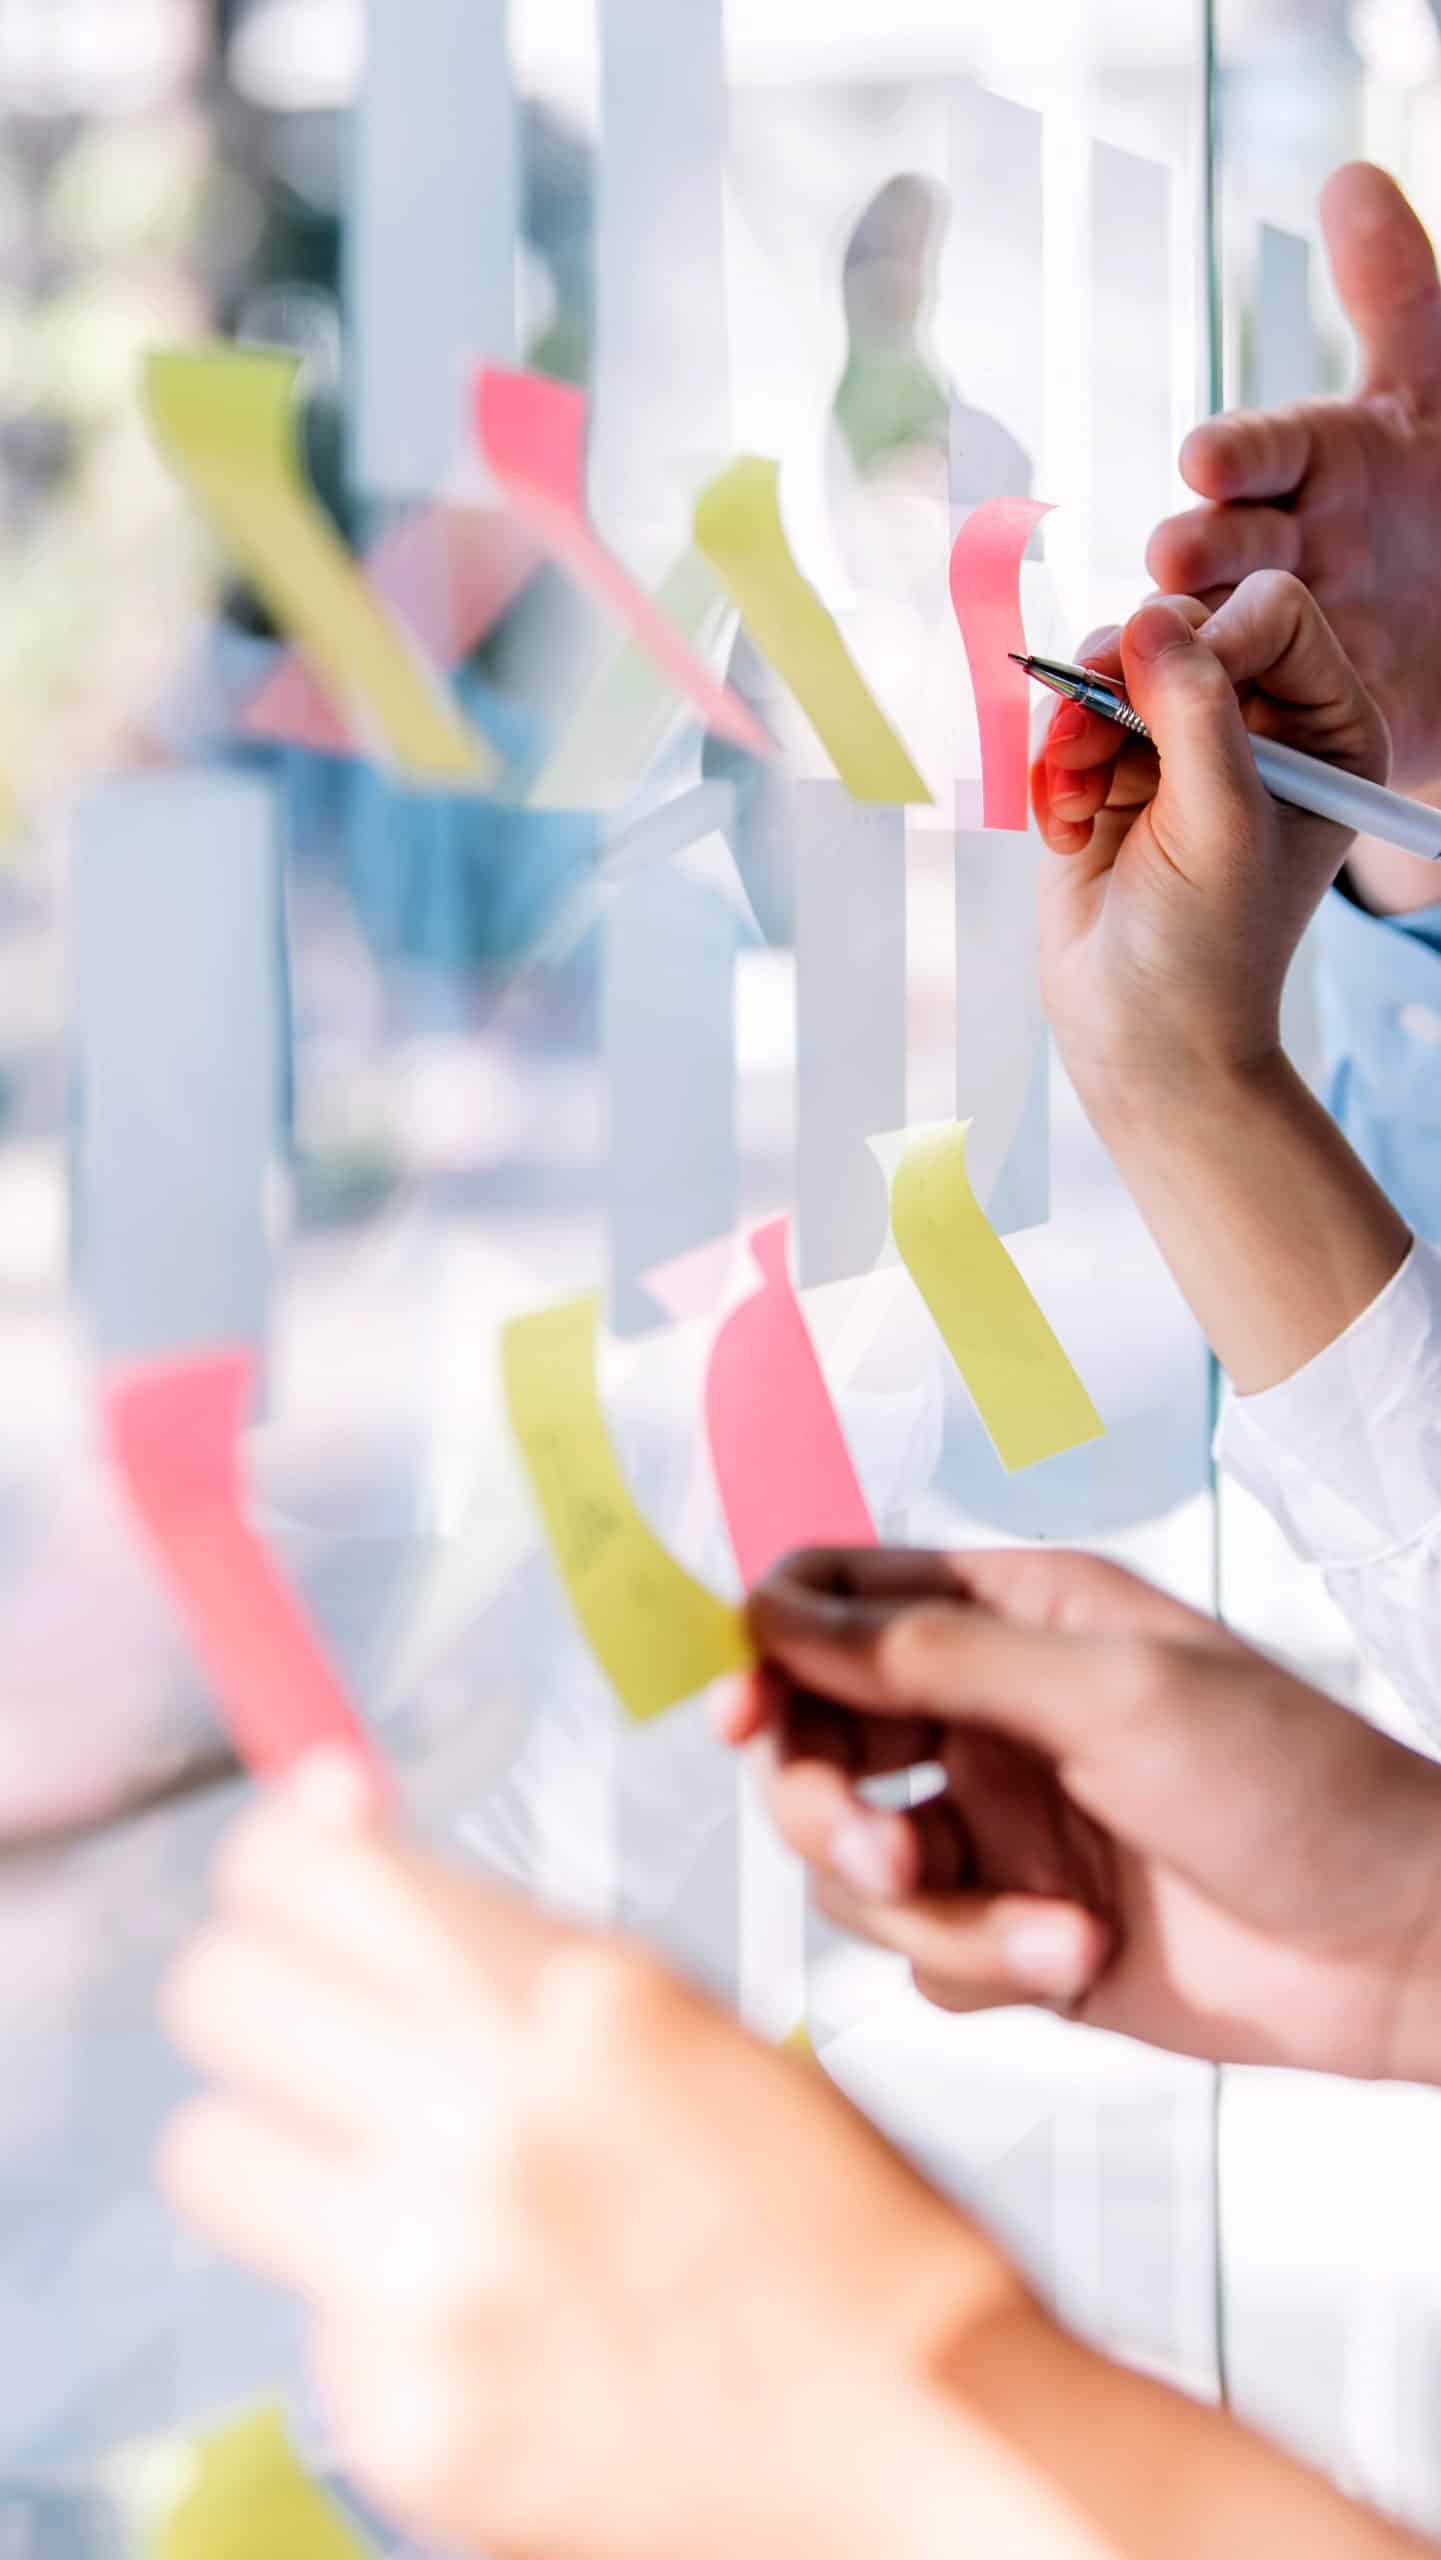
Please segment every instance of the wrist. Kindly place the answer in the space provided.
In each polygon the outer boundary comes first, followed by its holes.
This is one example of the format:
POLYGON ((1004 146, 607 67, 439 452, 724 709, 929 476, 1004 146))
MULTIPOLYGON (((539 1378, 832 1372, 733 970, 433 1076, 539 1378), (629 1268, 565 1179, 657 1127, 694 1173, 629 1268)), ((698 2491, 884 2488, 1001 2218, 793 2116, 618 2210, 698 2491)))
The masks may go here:
POLYGON ((1211 1147, 1233 1130, 1254 1124, 1256 1115, 1285 1108, 1303 1083, 1277 1040, 1247 1056, 1188 1053, 1161 1076, 1123 1059, 1113 1058, 1071 1068, 1078 1095, 1099 1135, 1116 1154, 1157 1137, 1171 1148, 1197 1135, 1211 1147))

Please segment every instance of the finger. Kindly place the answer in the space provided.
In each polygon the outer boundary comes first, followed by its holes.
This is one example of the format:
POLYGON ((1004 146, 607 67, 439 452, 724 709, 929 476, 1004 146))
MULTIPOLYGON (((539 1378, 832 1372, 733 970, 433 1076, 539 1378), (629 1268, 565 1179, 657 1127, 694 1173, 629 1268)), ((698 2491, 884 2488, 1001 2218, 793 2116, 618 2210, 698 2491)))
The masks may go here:
POLYGON ((763 1801, 785 1844, 813 1870, 833 1872, 857 1892, 882 1896, 915 1891, 923 1875, 920 1846, 906 1813, 866 1806, 840 1772, 825 1763, 810 1761, 779 1761, 772 1742, 760 1745, 757 1758, 763 1801))
POLYGON ((1033 765, 1031 775, 1031 805, 1038 829, 1048 850, 1054 855, 1067 859, 1088 851, 1094 832, 1094 816, 1073 821, 1060 815, 1053 802, 1052 773, 1044 754, 1033 765))
POLYGON ((1230 505, 1198 508, 1171 518, 1153 533, 1146 554, 1147 570, 1164 592, 1196 596, 1207 589, 1232 587, 1259 569, 1301 570, 1305 533, 1300 516, 1271 507, 1230 505))
POLYGON ((404 2001, 455 1972, 454 1952, 406 1874, 387 1835, 363 1822, 332 1821, 304 1773, 267 1795, 233 1828, 216 1861, 212 1890, 217 1911, 238 1923, 255 1925, 311 1957, 404 2001))
POLYGON ((1360 342, 1366 387, 1441 382, 1441 288, 1434 251, 1422 223, 1395 182, 1377 166, 1354 162, 1333 173, 1320 197, 1323 232, 1339 297, 1360 342))
POLYGON ((861 1780, 923 1765, 934 1758, 939 1735, 929 1719, 887 1720, 861 1718, 813 1692, 801 1691, 778 1666, 762 1663, 722 1694, 713 1711, 718 1731, 733 1747, 742 1747, 769 1732, 787 1757, 817 1757, 853 1779, 861 1780), (798 1719, 799 1702, 804 1701, 804 1722, 798 1719))
POLYGON ((771 1754, 761 1761, 762 1787, 768 1810, 787 1846, 817 1874, 828 1875, 859 1896, 882 1899, 927 1890, 954 1889, 974 1871, 969 1830, 959 1806, 942 1794, 917 1807, 886 1811, 861 1802, 834 1771, 815 1763, 780 1764, 771 1754))
POLYGON ((430 2022, 417 2034, 399 2020, 394 2010, 359 1998, 349 1980, 299 1968, 285 1948, 223 1927, 204 1934, 173 1968, 160 1994, 160 2017, 174 2043, 200 2071, 306 2142, 359 2149, 396 2130, 410 2132, 419 2124, 441 2136, 449 2126, 470 2146, 486 2099, 505 2068, 508 2048, 473 1997, 449 2016, 443 2035, 430 2022))
POLYGON ((817 1891, 819 1905, 836 1925, 907 1962, 934 1983, 994 2006, 1040 1998, 1070 2003, 1095 1987, 1113 1951, 1113 1934, 1103 1919, 1074 1905, 1015 1895, 945 1894, 918 1896, 899 1902, 869 1903, 826 1886, 817 1891))
POLYGON ((1223 666, 1197 634, 1190 619, 1167 599, 1144 605, 1129 624, 1122 643, 1127 691, 1152 734, 1162 764, 1153 824, 1164 834, 1169 816, 1175 823, 1172 831, 1184 844, 1187 825, 1198 806, 1214 814, 1214 832, 1220 841, 1244 840, 1244 832, 1262 822, 1268 805, 1234 689, 1223 666))
POLYGON ((829 1697, 787 1680, 779 1711, 771 1728, 778 1761, 818 1760, 856 1781, 894 1774, 933 1761, 940 1737, 933 1720, 922 1717, 883 1720, 858 1716, 829 1697))
POLYGON ((1251 725, 1287 736, 1292 742, 1371 779, 1384 780, 1389 770, 1389 744, 1384 721, 1314 597, 1298 580, 1280 573, 1259 573, 1249 577, 1205 625, 1205 641, 1236 687, 1259 685, 1262 695, 1251 712, 1251 725))
POLYGON ((972 1599, 1017 1626, 1099 1636, 1152 1635, 1161 1640, 1235 1646, 1217 1625, 1106 1559, 1054 1549, 1001 1549, 967 1552, 895 1548, 868 1550, 812 1549, 783 1560, 751 1596, 750 1627, 761 1658, 790 1679, 851 1706, 881 1705, 874 1648, 901 1608, 926 1600, 972 1599))
POLYGON ((320 2298, 341 2275, 361 2235, 343 2230, 343 2184, 327 2154, 284 2132, 229 2099, 205 2097, 188 2103, 168 2124, 156 2152, 156 2179, 173 2207, 216 2249, 260 2275, 310 2300, 320 2298))
POLYGON ((312 1818, 305 1799, 282 1787, 238 1827, 217 1864, 214 1895, 221 1914, 289 1946, 296 1959, 348 1974, 378 1997, 431 2012, 486 1995, 503 2009, 527 1998, 538 1972, 566 1934, 562 1925, 519 1898, 463 1873, 404 1839, 373 1827, 341 1831, 312 1818))
POLYGON ((1044 761, 1053 774, 1084 774, 1095 768, 1113 765, 1120 751, 1123 736, 1114 723, 1076 703, 1063 704, 1052 724, 1045 742, 1044 761))
POLYGON ((1095 1555, 1048 1548, 998 1548, 953 1554, 948 1558, 958 1590, 1014 1624, 1069 1634, 1105 1636, 1147 1635, 1180 1642, 1232 1644, 1215 1622, 1121 1566, 1095 1555))
MULTIPOLYGON (((1199 425, 1186 438, 1179 453, 1182 476, 1199 497, 1223 504, 1288 499, 1299 490, 1311 466, 1314 447, 1314 429, 1311 411, 1300 407, 1278 411, 1235 412, 1199 425)), ((1224 583, 1224 578, 1214 573, 1205 583, 1224 583)))

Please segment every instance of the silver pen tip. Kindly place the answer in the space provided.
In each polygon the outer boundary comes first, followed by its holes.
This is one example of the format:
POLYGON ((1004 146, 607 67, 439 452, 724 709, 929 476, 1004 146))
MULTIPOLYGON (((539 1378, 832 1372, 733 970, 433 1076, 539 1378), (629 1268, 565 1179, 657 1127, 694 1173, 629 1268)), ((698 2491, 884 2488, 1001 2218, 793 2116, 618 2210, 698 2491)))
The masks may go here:
POLYGON ((1033 662, 1029 656, 1015 652, 1008 652, 1008 656, 1012 662, 1029 672, 1033 662))

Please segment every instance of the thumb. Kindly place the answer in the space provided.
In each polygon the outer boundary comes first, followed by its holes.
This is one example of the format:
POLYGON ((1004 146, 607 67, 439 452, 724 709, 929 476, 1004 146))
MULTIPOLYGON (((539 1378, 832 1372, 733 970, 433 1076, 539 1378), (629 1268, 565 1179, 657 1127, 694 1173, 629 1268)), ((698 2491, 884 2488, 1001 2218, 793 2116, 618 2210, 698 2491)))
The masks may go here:
POLYGON ((1337 292, 1361 345, 1365 388, 1372 389, 1406 381, 1441 387, 1441 287, 1435 254, 1424 226, 1395 182, 1379 168, 1360 161, 1340 168, 1328 181, 1321 198, 1322 223, 1337 292))
POLYGON ((1255 822, 1265 806, 1265 795, 1233 685, 1219 659, 1200 638, 1181 603, 1159 598, 1142 607, 1122 634, 1122 662, 1129 698, 1150 729, 1163 768, 1155 823, 1164 832, 1167 813, 1173 821, 1170 833, 1181 842, 1187 842, 1199 815, 1210 834, 1223 825, 1235 835, 1255 822))

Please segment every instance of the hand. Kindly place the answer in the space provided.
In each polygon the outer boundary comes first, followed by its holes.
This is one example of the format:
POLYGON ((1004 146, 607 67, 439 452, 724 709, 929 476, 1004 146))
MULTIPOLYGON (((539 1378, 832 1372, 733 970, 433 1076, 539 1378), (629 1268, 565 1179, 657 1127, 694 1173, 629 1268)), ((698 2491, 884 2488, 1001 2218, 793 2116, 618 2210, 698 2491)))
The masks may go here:
POLYGON ((1383 723, 1314 602, 1296 579, 1275 573, 1251 576, 1214 615, 1192 600, 1152 599, 1119 636, 1094 646, 1088 661, 1120 677, 1154 734, 1160 758, 1111 723, 1071 705, 1058 712, 1033 775, 1033 803, 1049 849, 1063 859, 1049 866, 1042 884, 1040 959, 1043 998, 1069 1069, 1093 1117, 1193 1096, 1208 1080, 1251 1076, 1279 1058, 1281 993, 1298 941, 1348 848, 1345 830, 1271 800, 1256 772, 1246 730, 1276 737, 1370 779, 1385 778, 1387 751, 1383 723))
POLYGON ((1152 538, 1147 563, 1159 584, 1218 603, 1254 569, 1280 569, 1301 577, 1324 609, 1391 727, 1399 782, 1418 786, 1441 773, 1441 284, 1426 233, 1394 183, 1379 170, 1360 163, 1337 171, 1321 196, 1322 221, 1338 293, 1361 342, 1362 383, 1351 399, 1310 401, 1277 413, 1236 415, 1199 426, 1183 447, 1180 466, 1206 505, 1163 524, 1152 538))
POLYGON ((844 1928, 908 1959, 923 1995, 956 2012, 1029 2001, 1188 2055, 1379 2077, 1441 2078, 1440 1772, 1199 1616, 1105 1561, 1051 1551, 954 1556, 820 1550, 785 1563, 752 1597, 751 1623, 762 1665, 724 1709, 730 1739, 759 1744, 776 1823, 814 1872, 820 1905, 844 1928), (944 1789, 911 1812, 868 1809, 857 1783, 878 1773, 936 1762, 944 1789))
MULTIPOLYGON (((169 1980, 162 2006, 172 2034, 218 2089, 189 2106, 167 2133, 161 2175, 173 2199, 216 2244, 307 2300, 317 2378, 347 2471, 415 2534, 506 2560, 720 2560, 937 2553, 952 2546, 933 2516, 999 2497, 980 2455, 952 2482, 952 2433, 934 2418, 938 2374, 964 2372, 967 2338, 1044 2320, 998 2253, 908 2170, 812 2069, 757 2045, 643 1954, 575 1932, 385 1836, 349 1764, 325 1754, 247 1820, 222 1857, 214 1924, 169 1980)), ((1072 2556, 1078 2543, 1021 2530, 1031 2493, 1001 2497, 994 2548, 1072 2556)))

